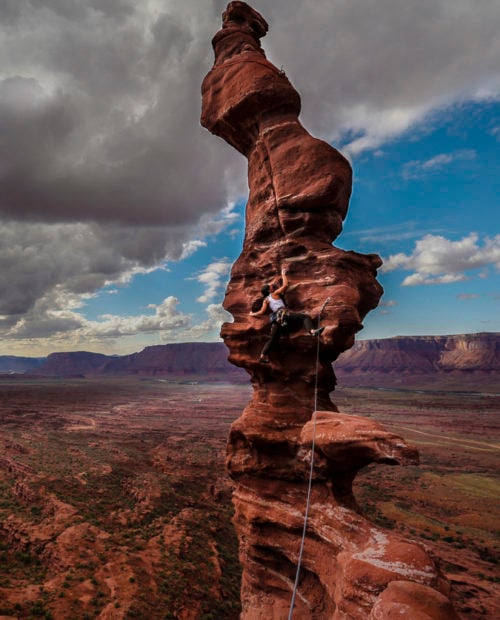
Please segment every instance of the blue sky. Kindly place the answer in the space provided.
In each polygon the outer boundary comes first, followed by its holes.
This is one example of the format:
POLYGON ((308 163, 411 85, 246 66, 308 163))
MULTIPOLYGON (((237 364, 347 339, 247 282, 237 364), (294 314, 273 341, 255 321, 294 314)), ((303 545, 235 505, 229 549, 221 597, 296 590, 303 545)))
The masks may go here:
MULTIPOLYGON (((20 0, 0 5, 0 157, 0 355, 43 355, 60 350, 86 350, 121 354, 141 350, 144 346, 171 342, 216 340, 225 314, 221 306, 230 266, 241 251, 246 191, 246 159, 199 126, 201 81, 213 62, 210 40, 219 27, 224 3, 217 0, 112 1, 72 0, 65 2, 20 0)), ((339 2, 294 0, 255 1, 252 5, 268 19, 271 29, 262 42, 269 59, 284 70, 303 98, 301 120, 311 134, 329 141, 351 159, 354 170, 353 199, 337 247, 381 255, 385 263, 378 276, 385 290, 380 306, 366 317, 359 338, 499 331, 500 275, 499 157, 500 131, 500 8, 497 2, 393 0, 339 2)))
MULTIPOLYGON (((434 112, 409 131, 384 144, 353 157, 354 187, 349 213, 342 234, 334 244, 343 249, 381 255, 390 268, 382 268, 378 277, 385 290, 381 305, 365 319, 365 328, 357 338, 382 338, 400 335, 430 335, 500 331, 500 240, 493 237, 500 234, 500 178, 499 174, 500 104, 486 101, 477 103, 465 102, 434 112), (431 251, 437 253, 436 259, 429 265, 431 251), (400 254, 405 258, 398 263, 392 258, 400 254), (493 244, 490 252, 486 251, 489 242, 493 244)), ((166 295, 176 295, 183 312, 191 314, 199 324, 206 319, 206 302, 221 303, 229 267, 242 250, 244 198, 236 203, 233 212, 237 216, 230 226, 216 235, 206 237, 202 246, 184 260, 166 263, 161 269, 137 276, 125 285, 107 287, 87 302, 82 312, 88 319, 97 320, 104 314, 136 316, 145 313, 154 314, 147 304, 160 304, 166 295), (200 279, 213 264, 221 268, 213 273, 209 282, 218 284, 207 298, 207 285, 200 279)), ((351 136, 345 136, 346 144, 337 144, 341 149, 352 141, 351 136)), ((218 333, 216 328, 209 337, 216 338, 218 333)))
POLYGON ((500 228, 499 134, 500 107, 497 102, 459 103, 438 111, 399 138, 354 159, 355 178, 353 198, 348 218, 338 245, 342 248, 381 254, 385 262, 379 277, 385 291, 381 307, 367 317, 361 338, 376 338, 402 335, 464 333, 500 330, 499 232, 500 228), (406 258, 398 262, 390 258, 402 253, 406 258))

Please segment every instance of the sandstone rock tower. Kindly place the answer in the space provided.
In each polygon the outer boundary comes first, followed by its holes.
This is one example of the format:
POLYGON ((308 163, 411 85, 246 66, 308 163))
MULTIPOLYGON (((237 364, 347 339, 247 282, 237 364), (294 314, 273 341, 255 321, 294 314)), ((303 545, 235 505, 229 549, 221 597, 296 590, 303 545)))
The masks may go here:
POLYGON ((229 350, 229 361, 248 370, 254 390, 252 399, 229 433, 227 466, 236 486, 233 497, 243 573, 242 592, 243 620, 280 620, 288 618, 294 592, 294 619, 378 619, 394 617, 416 620, 457 618, 446 596, 447 586, 424 548, 381 530, 365 519, 352 493, 352 483, 358 470, 372 462, 401 464, 418 461, 416 450, 375 422, 365 418, 340 414, 328 396, 336 384, 331 362, 352 345, 365 315, 376 306, 383 291, 375 279, 380 257, 339 250, 331 244, 341 231, 351 192, 351 168, 347 160, 330 145, 311 136, 299 122, 300 97, 284 73, 267 60, 259 42, 269 28, 263 17, 244 2, 231 1, 223 15, 223 27, 214 37, 215 64, 202 83, 202 125, 248 157, 249 196, 246 211, 246 230, 242 253, 233 266, 224 304, 235 320, 222 326, 222 336, 229 350), (271 364, 259 364, 259 354, 269 334, 269 317, 249 317, 253 304, 261 298, 260 286, 279 277, 282 267, 288 271, 287 306, 306 313, 326 326, 319 342, 302 330, 286 335, 271 354, 271 364), (302 557, 300 551, 314 440, 314 454, 310 506, 302 557), (299 579, 294 587, 300 557, 299 579))

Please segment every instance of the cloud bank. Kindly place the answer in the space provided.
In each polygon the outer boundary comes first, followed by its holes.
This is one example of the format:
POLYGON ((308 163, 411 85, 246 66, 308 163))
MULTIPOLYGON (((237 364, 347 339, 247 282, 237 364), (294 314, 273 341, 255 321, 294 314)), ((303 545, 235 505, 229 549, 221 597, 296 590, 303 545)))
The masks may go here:
POLYGON ((426 284, 445 284, 462 281, 471 277, 470 272, 491 266, 500 271, 500 234, 492 238, 486 238, 482 244, 476 232, 471 234, 457 241, 452 241, 444 237, 430 234, 417 241, 413 253, 409 255, 402 253, 392 255, 384 261, 382 271, 387 272, 398 270, 414 271, 405 277, 402 283, 405 287, 426 284))

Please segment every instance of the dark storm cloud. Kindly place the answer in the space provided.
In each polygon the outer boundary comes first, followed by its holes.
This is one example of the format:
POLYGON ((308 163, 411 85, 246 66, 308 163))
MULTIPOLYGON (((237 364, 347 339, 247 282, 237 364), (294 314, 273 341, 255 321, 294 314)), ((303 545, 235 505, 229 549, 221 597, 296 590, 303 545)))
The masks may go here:
POLYGON ((194 224, 202 213, 215 212, 224 205, 226 198, 223 183, 213 183, 222 173, 225 158, 234 157, 209 137, 199 124, 200 82, 210 63, 210 42, 197 35, 198 24, 182 23, 182 15, 124 11, 124 3, 107 3, 107 13, 94 10, 90 3, 44 2, 25 4, 14 26, 7 29, 3 49, 7 76, 0 83, 0 126, 5 163, 0 178, 0 211, 10 217, 52 221, 93 221, 167 225, 194 224))
MULTIPOLYGON (((4 32, 0 46, 3 68, 0 86, 0 124, 3 163, 0 178, 0 212, 10 217, 52 221, 93 221, 174 225, 195 223, 201 213, 215 212, 226 202, 223 169, 238 157, 199 127, 200 82, 212 63, 210 40, 220 22, 219 14, 225 3, 195 0, 142 3, 88 0, 3 1, 4 32)), ((485 0, 479 5, 471 0, 387 0, 346 2, 279 0, 272 3, 255 2, 272 26, 264 45, 272 61, 283 66, 303 96, 305 124, 314 132, 332 136, 341 129, 354 128, 364 136, 356 148, 363 148, 407 127, 434 105, 441 105, 457 97, 478 96, 498 92, 499 37, 497 31, 499 4, 485 0)))
POLYGON ((0 263, 2 267, 0 274, 0 315, 21 315, 32 309, 37 300, 43 297, 47 291, 52 291, 63 281, 67 290, 80 293, 88 293, 103 285, 106 279, 120 274, 121 260, 109 261, 110 250, 99 243, 97 239, 90 234, 88 228, 82 224, 74 226, 62 225, 50 227, 46 225, 32 226, 17 223, 3 224, 0 233, 0 263))
POLYGON ((128 277, 132 273, 154 267, 166 258, 174 260, 179 258, 189 238, 189 231, 180 228, 175 231, 154 227, 142 227, 138 229, 127 227, 104 227, 82 223, 72 224, 34 225, 22 222, 7 222, 0 227, 0 316, 14 316, 18 319, 38 305, 38 309, 53 307, 60 309, 67 307, 69 301, 65 296, 89 295, 106 284, 128 277))
POLYGON ((307 126, 330 136, 346 128, 360 131, 365 139, 354 148, 363 148, 405 129, 431 109, 461 99, 498 95, 500 88, 500 39, 497 26, 500 19, 500 5, 493 0, 478 3, 473 0, 396 0, 320 2, 308 3, 298 0, 289 0, 284 11, 284 2, 275 3, 266 11, 273 24, 267 47, 275 62, 283 63, 286 72, 303 96, 303 119, 307 126))
MULTIPOLYGON (((27 311, 44 317, 47 332, 59 321, 71 322, 71 317, 50 317, 50 307, 59 311, 72 296, 92 294, 103 285, 182 254, 187 244, 200 234, 200 220, 206 231, 221 225, 209 223, 232 197, 245 191, 245 160, 199 126, 200 85, 213 60, 210 40, 220 25, 220 15, 227 2, 211 0, 1 0, 0 7, 0 213, 6 219, 0 230, 0 320, 7 324, 20 320, 27 311)), ((500 5, 495 0, 314 0, 275 0, 271 2, 256 0, 253 4, 271 24, 263 45, 271 61, 283 68, 302 96, 304 125, 315 135, 332 138, 350 129, 359 136, 346 150, 351 153, 377 145, 409 127, 432 109, 461 99, 498 96, 500 56, 500 5)))

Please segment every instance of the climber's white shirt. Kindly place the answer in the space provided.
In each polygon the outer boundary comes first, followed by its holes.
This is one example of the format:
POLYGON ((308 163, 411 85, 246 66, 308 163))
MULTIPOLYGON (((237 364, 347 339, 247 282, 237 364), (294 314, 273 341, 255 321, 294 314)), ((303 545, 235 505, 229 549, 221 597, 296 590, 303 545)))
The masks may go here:
POLYGON ((279 309, 284 308, 286 307, 284 302, 281 298, 277 299, 274 299, 270 294, 267 298, 268 300, 269 306, 272 312, 274 313, 278 311, 279 309))

